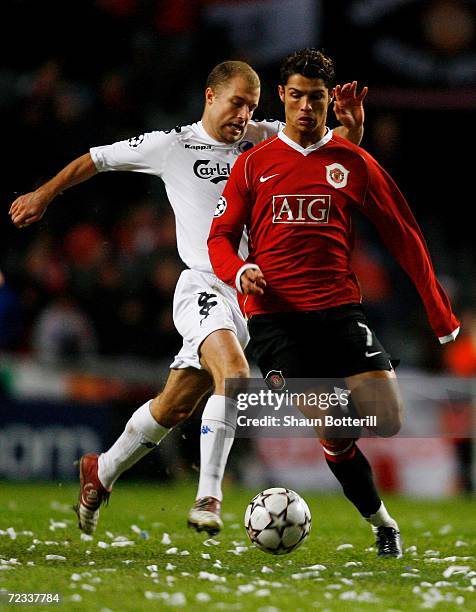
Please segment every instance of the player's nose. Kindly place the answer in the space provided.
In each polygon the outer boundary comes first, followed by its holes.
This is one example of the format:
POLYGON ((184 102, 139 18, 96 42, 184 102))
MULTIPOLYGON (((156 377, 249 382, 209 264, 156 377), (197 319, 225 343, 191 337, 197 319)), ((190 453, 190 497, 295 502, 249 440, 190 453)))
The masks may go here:
POLYGON ((251 117, 251 112, 248 106, 242 106, 239 111, 238 115, 243 121, 247 123, 250 119, 251 117))

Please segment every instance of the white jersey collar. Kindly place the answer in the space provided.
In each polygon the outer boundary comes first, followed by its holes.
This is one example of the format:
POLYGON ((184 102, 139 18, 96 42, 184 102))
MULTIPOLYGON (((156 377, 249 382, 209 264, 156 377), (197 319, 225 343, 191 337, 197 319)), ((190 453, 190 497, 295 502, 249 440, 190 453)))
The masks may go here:
POLYGON ((201 120, 196 123, 196 128, 199 138, 204 141, 208 144, 219 145, 223 145, 228 144, 217 140, 211 137, 205 129, 201 120))
POLYGON ((330 129, 326 127, 326 132, 322 139, 315 143, 305 148, 300 145, 291 139, 285 134, 283 130, 279 131, 277 135, 279 138, 289 146, 305 156, 306 156, 328 143, 332 137, 333 133, 330 129))

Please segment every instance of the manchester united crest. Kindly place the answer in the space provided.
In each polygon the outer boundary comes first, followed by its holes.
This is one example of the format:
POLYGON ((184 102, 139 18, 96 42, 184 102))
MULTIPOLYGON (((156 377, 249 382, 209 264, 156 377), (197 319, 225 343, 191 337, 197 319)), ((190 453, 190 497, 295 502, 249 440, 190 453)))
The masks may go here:
POLYGON ((347 184, 349 171, 345 167, 338 163, 334 163, 326 166, 326 178, 329 184, 330 184, 337 189, 345 187, 347 184))
POLYGON ((279 391, 285 388, 286 382, 284 377, 281 371, 276 370, 272 370, 265 376, 265 381, 269 389, 273 391, 279 391))

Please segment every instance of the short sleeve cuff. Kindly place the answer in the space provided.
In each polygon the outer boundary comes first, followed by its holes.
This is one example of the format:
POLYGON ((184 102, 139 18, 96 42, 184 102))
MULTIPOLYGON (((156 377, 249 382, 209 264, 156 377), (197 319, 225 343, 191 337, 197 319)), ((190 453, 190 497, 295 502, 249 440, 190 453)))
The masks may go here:
POLYGON ((89 152, 92 160, 98 172, 102 172, 105 170, 102 158, 99 153, 100 147, 92 147, 94 148, 90 148, 89 152))

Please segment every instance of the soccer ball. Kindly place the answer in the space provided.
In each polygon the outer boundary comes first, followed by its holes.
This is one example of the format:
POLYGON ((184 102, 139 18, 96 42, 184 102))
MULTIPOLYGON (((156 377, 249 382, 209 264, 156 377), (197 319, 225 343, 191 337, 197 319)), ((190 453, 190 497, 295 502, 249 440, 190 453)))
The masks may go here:
POLYGON ((265 489, 252 499, 245 512, 244 524, 250 540, 259 548, 265 552, 276 555, 288 554, 300 546, 309 534, 311 526, 311 515, 307 504, 295 491, 281 487, 265 489))

